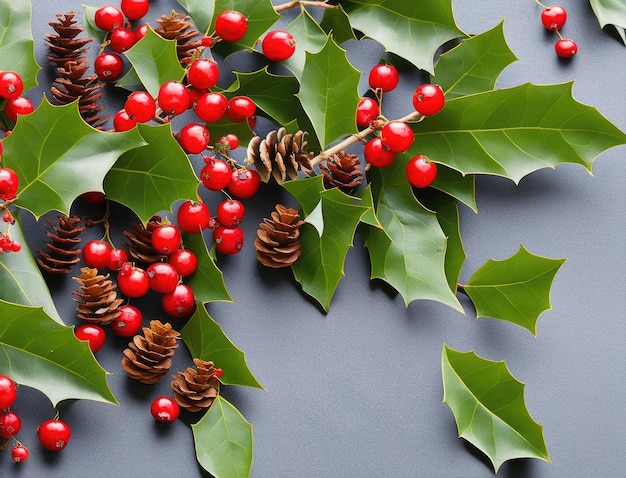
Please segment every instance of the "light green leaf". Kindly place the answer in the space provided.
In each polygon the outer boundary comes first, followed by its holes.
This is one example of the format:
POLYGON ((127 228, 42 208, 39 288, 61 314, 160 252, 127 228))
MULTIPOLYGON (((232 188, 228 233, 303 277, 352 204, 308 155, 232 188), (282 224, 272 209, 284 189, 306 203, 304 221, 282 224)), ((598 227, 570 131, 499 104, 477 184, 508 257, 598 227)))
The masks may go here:
POLYGON ((300 13, 285 29, 292 34, 296 43, 296 48, 293 55, 288 59, 283 61, 284 66, 300 81, 301 81, 306 59, 306 53, 317 53, 325 46, 327 39, 327 35, 317 22, 306 9, 302 9, 300 13))
POLYGON ((253 443, 252 426, 235 407, 220 395, 216 399, 202 419, 192 426, 197 459, 201 466, 215 478, 244 478, 250 476, 253 456, 253 443))
POLYGON ((93 38, 100 44, 106 39, 107 33, 97 27, 94 20, 95 16, 95 13, 99 7, 87 5, 83 4, 83 21, 81 26, 85 29, 85 33, 88 37, 93 38))
POLYGON ((467 440, 487 455, 494 467, 496 473, 505 461, 518 458, 536 458, 550 462, 543 434, 543 427, 534 421, 528 411, 524 401, 524 384, 518 381, 509 371, 504 361, 493 361, 482 358, 473 352, 459 352, 444 345, 442 355, 442 375, 444 391, 444 401, 451 409, 457 424, 459 436, 467 440))
POLYGON ((550 291, 552 283, 556 274, 566 259, 552 259, 532 254, 522 245, 516 254, 505 260, 489 260, 473 274, 468 284, 463 287, 465 291, 471 299, 476 309, 477 317, 489 317, 511 322, 525 328, 536 336, 536 323, 542 312, 551 308, 550 301, 550 291))
POLYGON ((601 28, 603 28, 607 25, 614 25, 624 44, 626 44, 626 35, 625 31, 626 27, 626 3, 622 0, 589 0, 593 11, 597 18, 601 28))
POLYGON ((209 30, 216 8, 215 1, 197 0, 176 0, 178 4, 182 6, 192 19, 198 29, 203 33, 207 35, 211 33, 209 30))
POLYGON ((258 388, 263 388, 248 368, 245 358, 245 353, 235 346, 225 334, 219 324, 213 320, 202 303, 197 300, 197 308, 190 319, 180 332, 183 340, 193 358, 214 362, 217 367, 223 369, 223 375, 220 380, 224 384, 248 386, 258 388))
POLYGON ((54 406, 63 399, 86 399, 118 405, 106 382, 106 373, 100 366, 91 352, 87 343, 77 340, 71 327, 62 325, 47 315, 42 308, 13 304, 0 300, 0 373, 11 376, 17 383, 38 389, 48 397, 54 406))
POLYGON ((137 129, 121 133, 102 132, 91 127, 82 120, 78 111, 77 102, 62 106, 52 106, 45 97, 39 106, 31 115, 20 116, 11 135, 3 139, 4 152, 3 157, 5 166, 14 169, 20 178, 21 186, 17 203, 19 207, 29 210, 37 219, 48 211, 56 210, 68 215, 72 203, 81 194, 88 191, 102 191, 103 178, 121 154, 145 144, 137 129))
POLYGON ((160 211, 169 211, 174 202, 181 199, 196 199, 197 189, 200 182, 190 164, 189 159, 173 136, 170 124, 154 126, 140 123, 137 128, 149 145, 128 152, 121 156, 105 177, 104 188, 108 198, 125 205, 135 212, 145 225, 152 215, 160 211))

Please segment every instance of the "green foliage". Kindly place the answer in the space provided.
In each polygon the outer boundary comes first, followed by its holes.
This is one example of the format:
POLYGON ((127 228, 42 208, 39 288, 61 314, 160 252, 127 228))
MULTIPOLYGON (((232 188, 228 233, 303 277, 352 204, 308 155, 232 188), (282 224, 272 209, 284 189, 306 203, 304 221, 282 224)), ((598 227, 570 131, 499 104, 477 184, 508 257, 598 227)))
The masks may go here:
POLYGON ((527 410, 524 400, 524 384, 518 381, 509 371, 504 361, 497 362, 485 359, 472 352, 459 352, 444 345, 441 359, 444 394, 444 401, 451 409, 457 424, 459 436, 467 440, 488 456, 497 472, 502 463, 510 459, 530 457, 550 461, 543 434, 543 427, 534 421, 527 410))
POLYGON ((625 45, 626 43, 626 4, 620 0, 590 0, 591 7, 598 20, 599 24, 603 28, 608 25, 613 25, 625 45))
MULTIPOLYGON (((295 40, 297 47, 292 57, 282 62, 293 74, 298 81, 302 81, 307 53, 319 53, 326 44, 328 35, 308 12, 309 11, 303 9, 299 15, 287 26, 286 30, 292 34, 295 40)), ((329 77, 333 78, 332 69, 329 77)))

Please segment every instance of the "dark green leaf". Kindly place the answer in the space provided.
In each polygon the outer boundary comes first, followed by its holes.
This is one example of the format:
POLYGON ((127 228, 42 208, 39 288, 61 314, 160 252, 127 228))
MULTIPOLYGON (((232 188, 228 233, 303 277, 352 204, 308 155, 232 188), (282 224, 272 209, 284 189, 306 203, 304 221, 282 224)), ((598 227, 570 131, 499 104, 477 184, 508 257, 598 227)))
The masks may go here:
POLYGON ((284 66, 291 71, 298 80, 302 80, 302 75, 306 59, 306 53, 317 53, 325 46, 327 39, 327 35, 317 22, 309 13, 306 9, 302 9, 300 14, 285 28, 293 35, 296 42, 296 48, 294 54, 288 59, 283 62, 284 66))
POLYGON ((468 175, 464 176, 456 170, 449 168, 442 164, 438 164, 438 172, 435 181, 432 185, 432 188, 437 189, 457 199, 469 207, 477 214, 478 210, 476 200, 476 187, 474 175, 468 175))
POLYGON ((626 45, 626 3, 622 0, 590 0, 591 7, 598 20, 599 23, 602 29, 607 25, 613 25, 616 29, 622 40, 626 45))
POLYGON ((325 10, 320 26, 325 31, 327 35, 331 33, 337 44, 341 44, 346 41, 356 39, 354 32, 350 23, 350 19, 344 9, 341 5, 338 5, 334 8, 325 10))
POLYGON ((527 409, 524 400, 524 384, 518 381, 509 371, 504 361, 491 361, 478 356, 473 352, 459 352, 444 345, 442 356, 442 373, 444 392, 444 401, 453 412, 458 428, 459 436, 467 440, 488 456, 496 472, 505 461, 517 458, 536 458, 550 462, 543 434, 543 427, 534 421, 527 409))
POLYGON ((210 36, 209 26, 210 27, 216 8, 215 1, 197 0, 176 0, 178 4, 183 7, 192 19, 198 29, 203 33, 210 36))

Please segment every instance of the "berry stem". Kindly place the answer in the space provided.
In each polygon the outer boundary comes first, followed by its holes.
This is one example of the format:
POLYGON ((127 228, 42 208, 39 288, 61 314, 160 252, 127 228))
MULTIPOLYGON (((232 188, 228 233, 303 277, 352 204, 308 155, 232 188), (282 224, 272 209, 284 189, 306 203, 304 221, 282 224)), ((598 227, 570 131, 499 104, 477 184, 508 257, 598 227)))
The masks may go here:
POLYGON ((306 6, 314 6, 329 9, 336 8, 336 6, 328 4, 328 0, 291 0, 286 3, 274 6, 276 12, 279 13, 281 12, 297 6, 297 5, 306 6))
POLYGON ((541 7, 545 9, 549 8, 548 7, 539 1, 537 0, 535 0, 535 3, 541 7))

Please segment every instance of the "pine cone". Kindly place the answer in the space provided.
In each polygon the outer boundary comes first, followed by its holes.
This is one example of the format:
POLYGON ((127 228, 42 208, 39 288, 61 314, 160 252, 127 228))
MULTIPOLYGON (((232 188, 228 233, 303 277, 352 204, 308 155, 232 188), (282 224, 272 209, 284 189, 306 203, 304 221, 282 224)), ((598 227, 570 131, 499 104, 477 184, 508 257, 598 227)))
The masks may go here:
POLYGON ((46 218, 46 221, 53 231, 45 231, 46 236, 52 240, 46 244, 47 251, 38 250, 38 256, 35 260, 43 270, 50 273, 61 274, 65 274, 70 273, 74 265, 80 261, 80 257, 81 249, 78 247, 81 242, 79 235, 85 230, 85 225, 79 225, 81 219, 75 216, 69 217, 64 215, 58 217, 58 225, 46 218))
POLYGON ((177 339, 180 334, 168 323, 164 324, 158 320, 152 320, 149 327, 143 327, 144 336, 136 334, 123 352, 122 366, 129 376, 145 384, 153 384, 161 380, 168 372, 171 366, 171 358, 178 346, 177 339))
POLYGON ((130 241, 121 243, 128 249, 129 258, 134 261, 148 264, 160 261, 166 256, 160 254, 153 248, 151 240, 152 232, 161 222, 162 218, 156 214, 150 219, 145 227, 141 224, 136 222, 133 223, 134 232, 127 231, 123 231, 123 235, 130 241))
POLYGON ((356 155, 341 151, 331 157, 319 166, 324 175, 324 184, 326 188, 338 187, 344 193, 349 194, 361 185, 364 172, 360 169, 361 163, 359 159, 356 155))
POLYGON ((110 275, 99 275, 98 270, 94 268, 85 267, 81 269, 81 276, 71 278, 80 284, 80 289, 71 292, 78 297, 73 300, 78 303, 77 308, 77 316, 86 321, 100 325, 105 325, 109 324, 121 314, 119 307, 125 300, 118 298, 115 283, 109 279, 110 275))
POLYGON ((257 260, 262 264, 268 267, 275 268, 282 268, 291 266, 300 256, 301 250, 299 236, 300 234, 299 229, 304 223, 301 219, 297 210, 278 204, 275 211, 271 213, 271 219, 264 218, 257 233, 257 238, 254 243, 256 250, 257 260))
POLYGON ((202 46, 201 40, 191 40, 200 33, 193 28, 193 24, 188 21, 192 18, 184 13, 172 12, 172 15, 162 15, 161 18, 156 20, 160 27, 156 28, 155 32, 165 39, 172 40, 176 40, 177 44, 177 53, 180 60, 184 62, 185 58, 191 57, 194 50, 202 46))
POLYGON ((198 412, 209 408, 219 394, 219 379, 216 375, 216 369, 212 361, 205 361, 195 358, 194 359, 195 368, 189 367, 183 372, 177 372, 174 376, 171 386, 174 393, 174 398, 179 406, 191 412, 198 412))
POLYGON ((270 131, 264 140, 255 135, 249 142, 247 150, 247 161, 253 163, 262 180, 267 183, 272 175, 277 183, 281 184, 288 178, 293 180, 297 178, 299 169, 309 175, 311 168, 310 161, 315 154, 306 151, 307 144, 306 137, 308 133, 300 130, 293 134, 288 134, 284 128, 277 130, 270 131))

